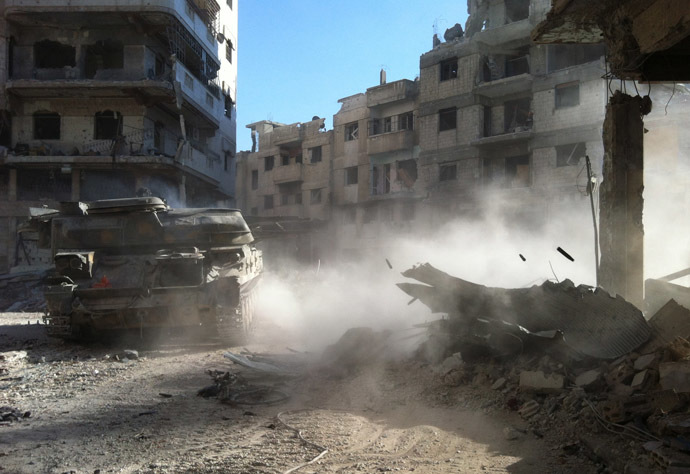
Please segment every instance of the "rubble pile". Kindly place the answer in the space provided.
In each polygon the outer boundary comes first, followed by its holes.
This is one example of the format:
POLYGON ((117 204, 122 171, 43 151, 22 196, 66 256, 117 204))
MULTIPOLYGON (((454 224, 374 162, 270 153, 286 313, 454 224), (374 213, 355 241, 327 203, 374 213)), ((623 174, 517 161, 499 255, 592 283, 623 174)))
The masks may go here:
POLYGON ((424 284, 400 283, 401 289, 426 304, 435 312, 445 312, 447 317, 430 325, 430 339, 419 349, 419 354, 434 364, 445 385, 456 386, 470 384, 489 387, 497 394, 497 405, 516 411, 529 424, 532 435, 541 437, 553 430, 567 430, 572 440, 563 447, 564 454, 581 454, 618 472, 633 472, 642 466, 666 472, 690 472, 690 310, 671 300, 647 322, 639 311, 620 297, 612 297, 602 290, 575 286, 568 282, 511 290, 489 288, 446 275, 427 264, 402 273, 424 284), (627 441, 619 451, 597 443, 595 434, 613 433, 627 441))
POLYGON ((40 312, 44 310, 45 306, 45 302, 43 294, 43 280, 46 274, 45 270, 37 271, 4 274, 0 275, 0 311, 5 312, 40 312))

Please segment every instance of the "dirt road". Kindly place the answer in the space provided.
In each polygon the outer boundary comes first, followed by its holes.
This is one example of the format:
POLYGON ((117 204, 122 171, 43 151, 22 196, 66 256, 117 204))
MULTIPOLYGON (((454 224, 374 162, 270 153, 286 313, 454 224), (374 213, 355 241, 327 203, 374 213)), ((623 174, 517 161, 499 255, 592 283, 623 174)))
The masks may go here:
MULTIPOLYGON (((595 473, 598 468, 584 457, 566 455, 555 439, 536 437, 517 414, 504 411, 486 390, 443 386, 429 367, 409 360, 376 364, 348 373, 313 364, 299 377, 283 381, 267 381, 291 397, 276 405, 243 405, 222 403, 216 398, 197 397, 197 391, 212 382, 207 370, 247 372, 221 356, 227 348, 214 344, 176 339, 154 347, 75 345, 45 337, 42 326, 36 324, 40 314, 0 314, 0 405, 4 414, 11 408, 19 418, 10 417, 0 425, 0 471, 11 473, 221 473, 283 473, 316 457, 323 449, 329 450, 317 462, 300 468, 299 473, 370 473, 391 471, 425 473, 509 472, 514 473, 595 473), (138 349, 138 358, 124 353, 124 349, 138 349)), ((247 346, 261 352, 285 353, 285 345, 276 341, 270 346, 247 346)))

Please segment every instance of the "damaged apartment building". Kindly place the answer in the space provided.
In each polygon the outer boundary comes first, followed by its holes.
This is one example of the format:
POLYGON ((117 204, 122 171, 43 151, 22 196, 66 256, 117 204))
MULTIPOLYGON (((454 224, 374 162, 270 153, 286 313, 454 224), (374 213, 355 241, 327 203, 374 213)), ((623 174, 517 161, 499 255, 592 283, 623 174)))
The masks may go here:
POLYGON ((420 73, 418 79, 387 82, 382 70, 379 85, 340 100, 341 110, 333 116, 333 130, 315 135, 323 144, 318 164, 313 164, 309 130, 319 127, 261 122, 247 126, 260 137, 258 151, 243 154, 237 163, 246 176, 238 172, 238 204, 249 213, 267 216, 289 215, 328 219, 336 229, 327 240, 338 250, 348 252, 385 246, 385 237, 413 228, 434 229, 452 217, 479 215, 485 203, 481 196, 498 195, 515 207, 515 217, 536 221, 576 202, 586 205, 587 176, 581 172, 588 154, 595 169, 601 169, 601 129, 607 97, 603 45, 534 45, 529 34, 550 8, 550 0, 470 0, 466 33, 459 24, 447 31, 443 43, 435 35, 432 49, 420 56, 420 73), (287 129, 299 129, 303 138, 286 144, 287 129), (286 158, 289 146, 298 148, 300 162, 286 158), (283 166, 292 167, 290 182, 283 182, 283 166), (304 171, 316 166, 322 171, 316 174, 304 171))
POLYGON ((85 201, 150 194, 162 197, 174 206, 232 205, 234 192, 235 118, 237 7, 232 0, 166 0, 117 2, 81 0, 73 1, 47 1, 3 0, 0 4, 0 208, 0 272, 14 266, 37 263, 30 244, 16 237, 16 225, 28 216, 29 208, 55 207, 59 201, 85 201))
MULTIPOLYGON (((322 232, 319 255, 326 250, 350 256, 360 252, 386 248, 395 237, 410 231, 433 232, 451 219, 480 217, 498 202, 509 220, 535 229, 553 219, 576 215, 589 230, 592 224, 586 156, 591 159, 591 170, 597 185, 602 179, 604 149, 602 134, 607 101, 621 87, 634 91, 635 84, 614 81, 607 68, 605 44, 534 44, 531 33, 551 9, 551 0, 468 0, 469 17, 464 27, 458 24, 430 40, 431 49, 420 56, 420 77, 388 82, 382 70, 379 85, 340 100, 341 108, 333 117, 333 130, 324 131, 317 122, 287 125, 271 122, 249 124, 259 149, 242 153, 238 160, 238 205, 251 214, 262 216, 294 216, 327 220, 332 232, 322 232), (318 141, 319 153, 313 159, 318 141)), ((688 89, 659 84, 642 86, 657 106, 645 122, 645 148, 670 155, 680 167, 690 145, 681 128, 688 118, 680 103, 687 101, 688 89)), ((682 183, 671 187, 666 177, 679 173, 666 158, 653 170, 664 187, 682 193, 682 183)))

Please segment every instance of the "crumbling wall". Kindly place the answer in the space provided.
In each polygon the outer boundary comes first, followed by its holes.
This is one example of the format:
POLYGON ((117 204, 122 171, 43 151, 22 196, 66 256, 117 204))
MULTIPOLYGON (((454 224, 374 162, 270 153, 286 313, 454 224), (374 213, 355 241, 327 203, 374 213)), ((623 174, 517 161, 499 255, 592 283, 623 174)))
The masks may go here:
POLYGON ((642 220, 643 202, 643 139, 642 98, 629 96, 617 90, 608 104, 604 126, 604 179, 600 189, 600 235, 601 257, 599 276, 600 285, 610 291, 621 295, 641 308, 643 303, 643 247, 644 233, 642 220))
MULTIPOLYGON (((23 28, 17 33, 13 67, 13 79, 42 79, 46 80, 65 79, 126 80, 140 80, 155 75, 155 56, 166 59, 169 55, 163 44, 155 43, 145 36, 131 29, 89 29, 78 32, 69 33, 64 30, 57 30, 50 28, 23 28), (37 65, 36 49, 38 45, 49 40, 48 46, 53 44, 74 49, 73 57, 61 67, 48 68, 37 65), (108 60, 108 53, 98 46, 117 44, 122 47, 122 62, 108 60), (96 54, 100 48, 103 57, 96 54)), ((43 54, 51 55, 49 47, 43 54)))

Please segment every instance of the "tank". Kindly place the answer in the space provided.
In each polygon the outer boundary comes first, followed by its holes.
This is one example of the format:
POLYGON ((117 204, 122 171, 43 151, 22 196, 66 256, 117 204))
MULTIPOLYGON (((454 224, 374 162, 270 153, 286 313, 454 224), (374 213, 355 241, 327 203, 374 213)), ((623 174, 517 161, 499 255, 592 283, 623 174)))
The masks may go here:
POLYGON ((263 271, 262 253, 253 246, 254 236, 239 210, 229 209, 195 208, 173 209, 157 197, 139 197, 79 203, 63 203, 60 210, 31 218, 33 230, 39 230, 39 241, 50 247, 55 265, 45 288, 46 307, 44 321, 49 335, 72 339, 91 339, 112 334, 122 330, 137 330, 142 334, 154 329, 175 328, 186 330, 202 329, 205 334, 213 335, 230 344, 243 344, 253 331, 255 294, 263 271))

